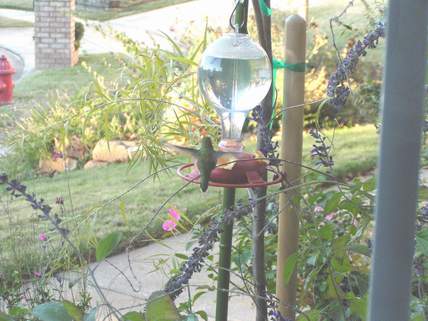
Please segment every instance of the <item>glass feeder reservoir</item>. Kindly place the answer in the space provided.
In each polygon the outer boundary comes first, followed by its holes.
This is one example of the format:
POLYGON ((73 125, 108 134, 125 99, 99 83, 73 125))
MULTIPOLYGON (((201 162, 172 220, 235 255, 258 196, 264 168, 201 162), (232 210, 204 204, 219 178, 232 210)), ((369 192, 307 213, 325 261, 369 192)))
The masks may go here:
POLYGON ((219 146, 223 151, 242 151, 241 136, 242 128, 249 112, 263 100, 269 91, 272 80, 272 71, 270 61, 266 53, 261 46, 251 40, 248 35, 239 33, 230 33, 217 40, 208 47, 204 53, 198 71, 200 89, 205 99, 213 106, 220 117, 222 126, 222 139, 219 146))

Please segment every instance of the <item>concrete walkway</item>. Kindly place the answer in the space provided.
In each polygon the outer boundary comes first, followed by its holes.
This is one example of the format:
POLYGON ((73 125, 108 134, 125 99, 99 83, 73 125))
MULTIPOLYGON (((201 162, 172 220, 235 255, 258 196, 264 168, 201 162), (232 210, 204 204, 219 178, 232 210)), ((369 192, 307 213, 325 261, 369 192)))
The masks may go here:
POLYGON ((9 9, 0 9, 0 16, 7 17, 13 19, 25 21, 34 23, 35 19, 34 17, 34 13, 30 11, 19 10, 9 9))
MULTIPOLYGON (((92 264, 91 269, 95 269, 95 277, 107 300, 113 304, 115 308, 123 312, 128 310, 137 311, 144 311, 144 304, 152 292, 162 290, 168 279, 167 274, 169 269, 166 265, 162 267, 156 266, 156 262, 161 259, 168 261, 168 265, 172 267, 172 259, 176 253, 189 253, 185 246, 191 238, 189 234, 185 234, 167 239, 158 244, 153 244, 131 252, 112 257, 100 264, 92 264)), ((246 321, 253 320, 255 315, 255 307, 251 299, 247 296, 238 296, 237 292, 231 291, 231 298, 229 308, 230 314, 228 321, 246 321)), ((210 292, 198 299, 192 311, 202 310, 208 313, 210 320, 214 320, 215 314, 215 305, 216 297, 215 292, 210 292)), ((194 295, 198 286, 215 286, 207 276, 207 271, 193 275, 190 286, 194 295)), ((177 303, 187 301, 187 296, 185 292, 178 298, 177 303)), ((242 286, 242 283, 237 276, 232 276, 232 281, 242 286)), ((100 297, 92 287, 91 291, 95 299, 100 297)), ((103 302, 98 299, 98 303, 103 302)))

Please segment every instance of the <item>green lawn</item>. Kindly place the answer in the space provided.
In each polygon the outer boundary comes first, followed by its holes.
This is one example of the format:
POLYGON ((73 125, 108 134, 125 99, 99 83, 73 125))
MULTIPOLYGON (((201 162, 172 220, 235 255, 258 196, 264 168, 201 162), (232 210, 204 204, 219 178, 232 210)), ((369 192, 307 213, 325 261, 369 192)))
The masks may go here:
POLYGON ((70 68, 56 69, 40 71, 35 71, 17 83, 15 90, 15 97, 18 99, 44 99, 53 95, 57 92, 64 93, 72 95, 80 89, 88 85, 93 79, 92 75, 88 72, 84 65, 90 66, 92 70, 103 75, 106 81, 117 78, 120 73, 120 66, 118 61, 114 58, 114 54, 96 54, 94 55, 84 55, 80 57, 78 65, 70 68))
MULTIPOLYGON (((333 145, 332 155, 335 162, 334 171, 334 175, 345 178, 354 177, 354 176, 364 174, 376 167, 378 143, 378 138, 377 129, 372 125, 365 125, 363 126, 357 126, 350 128, 345 128, 325 131, 324 134, 332 141, 333 145)), ((307 162, 309 159, 309 151, 313 143, 312 139, 305 134, 304 147, 304 154, 307 162)))
MULTIPOLYGON (((159 237, 163 235, 161 224, 167 217, 167 208, 174 206, 194 220, 207 210, 222 203, 219 189, 210 188, 206 194, 201 193, 197 185, 191 184, 168 202, 168 198, 184 184, 172 171, 168 174, 162 174, 157 181, 151 179, 132 189, 139 182, 148 175, 148 166, 140 163, 131 168, 126 164, 117 164, 102 168, 87 170, 79 170, 50 177, 35 178, 24 182, 30 191, 45 199, 49 203, 53 205, 58 197, 64 198, 66 211, 61 215, 65 223, 72 231, 72 237, 86 250, 95 238, 120 229, 125 235, 122 249, 129 244, 129 240, 134 239, 132 246, 140 246, 148 240, 148 235, 145 231, 146 224, 150 221, 161 204, 166 201, 166 206, 148 229, 153 237, 159 237)), ((9 270, 18 266, 33 267, 39 265, 37 250, 40 245, 36 240, 38 233, 49 230, 47 223, 39 219, 37 214, 22 200, 11 200, 0 187, 0 203, 2 207, 0 215, 0 260, 3 264, 0 268, 9 270)), ((346 175, 362 173, 372 169, 376 162, 377 136, 375 127, 368 125, 336 130, 334 134, 336 173, 346 175)), ((313 143, 312 137, 304 135, 305 156, 307 155, 313 143)), ((305 162, 310 165, 310 157, 305 157, 305 162)), ((56 205, 55 211, 61 213, 56 205)), ((326 135, 332 135, 330 130, 326 135)), ((246 197, 244 192, 241 197, 246 197)))
MULTIPOLYGON (((71 68, 67 68, 39 71, 34 71, 16 84, 14 92, 14 99, 15 103, 13 107, 14 112, 17 116, 25 113, 31 105, 48 105, 50 101, 55 101, 60 96, 68 95, 72 96, 81 89, 89 85, 93 79, 93 77, 84 66, 84 64, 90 66, 93 71, 102 74, 106 81, 119 79, 120 75, 120 64, 113 54, 97 54, 93 55, 81 55, 78 65, 71 68)), ((0 129, 2 126, 2 118, 4 119, 5 114, 9 109, 9 107, 0 108, 0 129)))
POLYGON ((33 25, 33 23, 26 21, 9 18, 2 16, 0 16, 0 28, 19 28, 32 27, 33 25))
MULTIPOLYGON (((184 184, 174 173, 161 175, 159 181, 151 179, 133 189, 135 185, 148 175, 147 166, 140 164, 131 169, 124 163, 103 168, 88 170, 80 170, 58 175, 52 178, 42 177, 23 182, 28 186, 28 190, 43 198, 50 204, 55 205, 56 198, 60 197, 64 198, 66 211, 60 214, 66 225, 72 232, 73 239, 85 249, 90 248, 89 242, 93 241, 95 237, 105 235, 113 231, 121 230, 125 236, 123 246, 129 245, 129 241, 132 237, 136 237, 133 246, 140 246, 148 240, 148 235, 145 228, 159 206, 184 184), (129 190, 130 191, 118 199, 114 199, 129 190)), ((25 262, 33 262, 30 267, 37 266, 39 254, 37 250, 39 245, 36 240, 39 233, 47 231, 54 238, 56 233, 50 232, 50 227, 46 222, 39 219, 37 214, 24 202, 20 200, 11 200, 0 186, 0 203, 2 207, 0 211, 0 270, 27 266, 25 262)), ((161 226, 162 222, 167 219, 167 208, 173 206, 194 219, 212 206, 220 203, 220 196, 218 191, 211 189, 207 194, 200 194, 198 186, 193 184, 172 199, 148 228, 154 238, 163 236, 161 226)), ((54 206, 55 212, 59 211, 58 206, 54 206)))
MULTIPOLYGON (((138 0, 128 0, 123 2, 122 8, 105 10, 99 9, 80 8, 76 11, 76 15, 81 18, 84 19, 104 21, 140 13, 165 7, 190 1, 193 0, 156 0, 146 3, 142 3, 138 0)), ((0 0, 0 8, 14 9, 32 11, 33 9, 33 0, 0 0)))
POLYGON ((21 10, 32 11, 33 9, 33 0, 0 0, 0 8, 15 9, 21 10))
POLYGON ((193 0, 157 0, 146 3, 138 3, 138 0, 128 0, 127 7, 126 5, 122 8, 105 10, 87 9, 82 9, 77 11, 77 16, 83 19, 105 21, 136 14, 166 7, 182 3, 188 2, 193 0))

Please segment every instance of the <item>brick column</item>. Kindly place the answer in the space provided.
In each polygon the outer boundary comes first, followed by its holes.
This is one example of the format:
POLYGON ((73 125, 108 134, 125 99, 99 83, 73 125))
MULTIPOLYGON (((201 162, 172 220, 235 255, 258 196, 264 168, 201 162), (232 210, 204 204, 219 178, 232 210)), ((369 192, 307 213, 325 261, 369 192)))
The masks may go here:
POLYGON ((75 32, 75 24, 73 14, 75 7, 75 0, 35 0, 34 6, 35 16, 35 41, 36 69, 42 69, 68 67, 72 66, 78 61, 78 55, 74 48, 75 32))

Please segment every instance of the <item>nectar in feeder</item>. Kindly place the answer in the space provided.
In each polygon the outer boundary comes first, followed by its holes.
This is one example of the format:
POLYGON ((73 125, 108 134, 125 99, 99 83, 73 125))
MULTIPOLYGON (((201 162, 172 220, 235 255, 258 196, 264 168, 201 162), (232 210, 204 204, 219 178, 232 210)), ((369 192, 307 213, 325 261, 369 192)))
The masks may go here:
POLYGON ((241 137, 242 127, 249 112, 265 98, 271 86, 272 78, 272 70, 269 58, 263 48, 251 40, 248 35, 239 33, 230 33, 217 40, 208 47, 204 53, 198 71, 200 89, 204 97, 215 109, 221 118, 222 128, 222 140, 219 147, 226 151, 242 151, 241 137))

